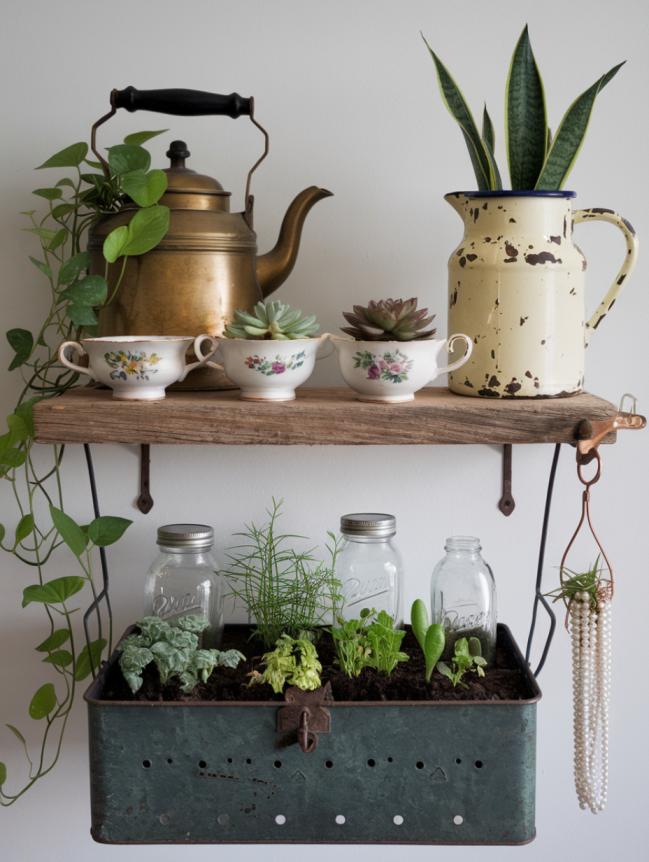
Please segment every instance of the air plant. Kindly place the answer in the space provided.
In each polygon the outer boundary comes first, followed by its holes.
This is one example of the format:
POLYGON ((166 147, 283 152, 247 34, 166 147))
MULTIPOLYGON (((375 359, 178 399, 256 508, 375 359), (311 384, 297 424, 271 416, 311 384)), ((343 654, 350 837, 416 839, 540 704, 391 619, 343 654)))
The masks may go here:
MULTIPOLYGON (((619 63, 599 78, 568 107, 553 138, 547 124, 544 89, 541 77, 532 49, 526 24, 514 50, 506 83, 505 102, 505 134, 512 189, 553 191, 562 188, 582 146, 597 95, 612 79, 624 63, 619 63)), ((502 183, 495 157, 495 136, 493 126, 485 104, 481 134, 478 129, 462 93, 448 70, 424 38, 426 45, 435 64, 440 91, 445 105, 459 125, 468 148, 479 190, 501 190, 502 183)))
POLYGON ((301 311, 290 306, 278 300, 261 301, 256 304, 251 312, 239 309, 235 311, 233 321, 226 326, 224 336, 228 338, 263 340, 292 340, 312 337, 318 332, 319 328, 315 315, 304 316, 301 311))
POLYGON ((369 301, 367 306, 355 305, 352 312, 343 312, 344 317, 350 326, 341 328, 344 333, 351 335, 355 340, 380 341, 398 341, 402 342, 429 339, 434 336, 436 329, 425 329, 433 320, 436 315, 430 315, 427 308, 417 309, 417 298, 390 300, 369 301))
POLYGON ((433 671, 443 652, 445 644, 445 634, 443 625, 438 623, 430 624, 426 604, 420 599, 416 599, 412 606, 411 613, 411 622, 412 630, 422 650, 425 660, 425 677, 428 683, 431 679, 433 671))

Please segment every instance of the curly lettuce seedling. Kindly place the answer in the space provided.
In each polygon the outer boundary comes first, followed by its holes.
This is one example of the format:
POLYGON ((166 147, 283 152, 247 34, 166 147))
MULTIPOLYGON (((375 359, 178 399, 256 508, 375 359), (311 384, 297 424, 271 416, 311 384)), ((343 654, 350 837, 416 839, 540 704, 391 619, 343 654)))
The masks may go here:
POLYGON ((371 652, 367 665, 387 675, 393 672, 398 663, 409 660, 409 656, 400 650, 401 641, 405 635, 405 630, 397 628, 391 615, 385 611, 380 611, 367 630, 367 639, 371 652))
POLYGON ((443 625, 438 623, 429 624, 429 619, 426 605, 420 598, 413 603, 411 610, 411 622, 412 630, 422 650, 425 660, 425 678, 428 683, 431 679, 433 671, 444 650, 445 642, 445 635, 443 625))
POLYGON ((487 664, 481 653, 481 647, 480 640, 476 637, 462 637, 455 642, 454 655, 451 661, 452 669, 444 662, 438 662, 437 670, 451 681, 454 687, 460 685, 465 688, 469 687, 461 680, 465 673, 470 672, 476 673, 480 678, 485 676, 484 668, 487 664))
POLYGON ((308 638, 293 638, 284 633, 277 639, 275 649, 266 653, 262 657, 262 663, 265 668, 264 672, 252 671, 250 684, 268 683, 276 694, 281 694, 286 684, 293 685, 304 690, 315 690, 321 686, 320 674, 322 666, 318 659, 317 653, 314 645, 308 638))
POLYGON ((118 647, 121 651, 119 666, 126 681, 134 694, 139 690, 143 682, 142 673, 149 664, 154 663, 164 686, 172 676, 179 676, 183 692, 188 693, 201 681, 206 683, 216 666, 235 667, 245 658, 238 650, 199 649, 199 635, 208 625, 208 621, 198 616, 184 616, 170 622, 149 615, 137 623, 139 633, 129 635, 122 640, 118 647))
POLYGON ((338 626, 329 629, 333 640, 338 662, 344 673, 351 678, 358 677, 364 668, 370 665, 371 651, 367 636, 367 631, 373 611, 363 608, 358 619, 345 620, 341 617, 338 618, 338 626))

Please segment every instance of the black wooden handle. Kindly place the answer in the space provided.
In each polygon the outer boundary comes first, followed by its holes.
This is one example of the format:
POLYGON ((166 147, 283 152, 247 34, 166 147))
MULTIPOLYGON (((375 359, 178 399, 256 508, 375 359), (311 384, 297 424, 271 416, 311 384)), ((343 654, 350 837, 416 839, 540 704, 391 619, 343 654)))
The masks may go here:
POLYGON ((188 89, 139 90, 130 86, 122 90, 113 90, 111 94, 111 104, 116 108, 123 108, 131 112, 142 110, 185 116, 210 115, 225 115, 234 118, 251 113, 252 99, 242 97, 238 94, 223 95, 188 89))

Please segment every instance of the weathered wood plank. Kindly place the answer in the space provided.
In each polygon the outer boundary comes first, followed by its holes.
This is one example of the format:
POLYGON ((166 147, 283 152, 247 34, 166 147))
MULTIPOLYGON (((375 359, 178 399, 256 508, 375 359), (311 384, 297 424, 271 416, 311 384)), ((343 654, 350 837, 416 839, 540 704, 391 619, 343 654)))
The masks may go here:
POLYGON ((300 389, 296 401, 277 404, 240 401, 237 391, 219 392, 171 392, 164 401, 148 403, 113 400, 109 391, 86 387, 38 404, 35 409, 36 440, 42 442, 217 444, 396 445, 413 444, 574 442, 576 425, 583 419, 604 419, 617 414, 614 405, 589 393, 562 399, 496 400, 458 396, 443 388, 424 388, 411 403, 392 405, 359 402, 348 388, 300 389))

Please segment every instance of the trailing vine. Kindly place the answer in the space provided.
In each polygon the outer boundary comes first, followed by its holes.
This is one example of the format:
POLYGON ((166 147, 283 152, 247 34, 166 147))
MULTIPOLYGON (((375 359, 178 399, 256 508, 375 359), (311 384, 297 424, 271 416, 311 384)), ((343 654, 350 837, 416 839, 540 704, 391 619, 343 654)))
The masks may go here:
POLYGON ((131 522, 121 517, 103 516, 81 526, 65 512, 62 475, 64 446, 34 447, 33 406, 42 399, 55 397, 77 385, 78 375, 59 364, 56 350, 62 341, 96 334, 98 311, 115 300, 129 257, 149 252, 163 239, 169 227, 169 209, 158 203, 168 186, 165 172, 150 169, 150 154, 142 145, 161 131, 130 134, 121 144, 108 148, 107 168, 88 158, 88 144, 77 142, 51 156, 39 169, 72 169, 52 186, 35 189, 33 193, 47 208, 44 213, 36 208, 23 213, 41 249, 30 260, 46 281, 49 307, 37 332, 17 327, 5 333, 14 355, 8 370, 20 372, 23 383, 15 408, 7 418, 7 432, 0 436, 0 476, 15 504, 17 523, 11 532, 0 522, 0 547, 31 568, 32 582, 24 588, 22 607, 37 602, 44 610, 45 636, 35 649, 54 676, 35 691, 28 708, 29 718, 41 723, 40 741, 34 750, 19 727, 5 724, 24 752, 26 775, 16 778, 16 790, 7 790, 7 766, 0 760, 0 806, 10 806, 56 766, 78 684, 95 673, 106 651, 112 651, 112 626, 103 627, 101 613, 96 606, 97 639, 89 640, 80 635, 75 620, 84 591, 95 603, 98 597, 94 565, 96 551, 119 540, 131 522), (90 255, 85 249, 88 232, 104 215, 120 211, 126 203, 134 212, 129 222, 108 233, 103 245, 104 273, 90 272, 90 255), (68 554, 70 575, 47 580, 45 568, 56 553, 68 554), (114 275, 108 266, 121 259, 114 275))

